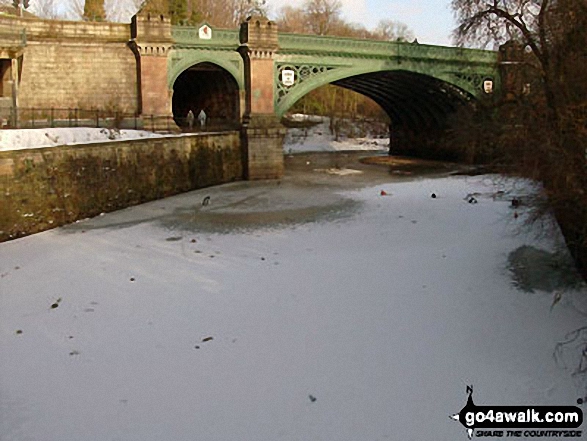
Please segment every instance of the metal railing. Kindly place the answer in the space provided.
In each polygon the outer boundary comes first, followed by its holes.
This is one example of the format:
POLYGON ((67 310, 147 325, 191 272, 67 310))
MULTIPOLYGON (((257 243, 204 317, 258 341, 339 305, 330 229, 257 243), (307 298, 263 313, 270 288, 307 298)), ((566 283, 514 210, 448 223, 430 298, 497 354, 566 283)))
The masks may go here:
POLYGON ((236 130, 240 128, 239 122, 222 119, 208 118, 205 125, 201 126, 197 120, 191 129, 185 118, 178 118, 168 115, 140 114, 99 109, 61 108, 25 108, 11 109, 5 108, 0 110, 0 127, 8 129, 64 128, 86 127, 91 128, 126 129, 143 130, 162 133, 175 133, 182 132, 189 133, 214 132, 236 130))
POLYGON ((177 130, 177 126, 171 116, 149 115, 142 115, 131 113, 98 109, 62 108, 19 108, 10 110, 10 116, 5 122, 4 127, 28 129, 39 128, 52 128, 56 127, 63 128, 82 127, 103 128, 134 129, 138 130, 169 131, 177 130))

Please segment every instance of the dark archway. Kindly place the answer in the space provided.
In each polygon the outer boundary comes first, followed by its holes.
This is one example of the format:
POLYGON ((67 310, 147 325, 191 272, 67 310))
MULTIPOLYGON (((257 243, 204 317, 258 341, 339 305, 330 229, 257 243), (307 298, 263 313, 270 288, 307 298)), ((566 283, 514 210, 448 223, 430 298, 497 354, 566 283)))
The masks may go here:
POLYGON ((229 129, 238 127, 240 123, 240 104, 238 84, 229 72, 213 63, 205 62, 193 66, 184 71, 176 80, 173 87, 173 93, 172 108, 174 119, 178 126, 185 130, 189 130, 186 118, 190 109, 196 117, 203 109, 207 116, 206 129, 229 129))
POLYGON ((392 151, 404 154, 435 155, 434 148, 450 126, 451 117, 461 108, 475 102, 475 98, 457 87, 443 81, 430 76, 408 71, 397 70, 371 73, 355 76, 336 81, 332 84, 355 91, 371 98, 383 108, 392 122, 390 130, 392 151))

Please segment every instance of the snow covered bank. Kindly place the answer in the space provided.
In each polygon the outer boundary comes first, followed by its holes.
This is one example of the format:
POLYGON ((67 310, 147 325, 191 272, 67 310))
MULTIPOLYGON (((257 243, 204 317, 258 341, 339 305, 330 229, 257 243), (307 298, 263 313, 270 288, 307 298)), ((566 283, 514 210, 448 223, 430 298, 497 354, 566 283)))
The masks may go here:
MULTIPOLYGON (((371 151, 383 151, 388 149, 389 138, 382 133, 380 127, 377 133, 369 133, 362 137, 350 137, 346 135, 350 132, 359 130, 358 122, 346 121, 341 121, 341 132, 337 141, 336 136, 331 132, 330 125, 330 118, 312 115, 295 114, 288 117, 292 121, 300 123, 305 122, 304 127, 295 127, 289 128, 284 143, 284 153, 317 152, 340 151, 358 150, 371 151)), ((361 129, 362 133, 368 129, 361 129)))
POLYGON ((135 441, 185 440, 234 441, 249 440, 466 440, 465 428, 448 418, 466 404, 465 385, 474 384, 477 405, 573 405, 585 390, 570 377, 579 354, 570 350, 567 369, 552 358, 555 345, 565 334, 585 324, 586 291, 565 290, 560 302, 552 309, 553 292, 527 292, 515 288, 507 264, 509 254, 527 245, 550 251, 561 238, 521 233, 507 197, 496 198, 497 191, 509 191, 487 177, 454 177, 385 184, 333 195, 330 189, 286 180, 280 183, 241 182, 194 192, 110 214, 73 225, 0 245, 0 439, 9 440, 77 441, 115 439, 135 441), (336 207, 325 213, 310 209, 316 204, 336 207), (203 197, 210 196, 210 204, 202 205, 203 197), (465 200, 474 193, 476 204, 465 200))
POLYGON ((0 130, 0 151, 44 147, 51 147, 59 145, 65 145, 111 141, 116 140, 133 139, 166 136, 146 131, 136 130, 122 130, 99 128, 83 128, 55 128, 0 130))
MULTIPOLYGON (((374 151, 385 151, 388 147, 389 139, 381 133, 369 133, 363 137, 350 137, 345 134, 349 131, 365 131, 366 129, 357 127, 359 123, 344 122, 338 141, 330 130, 330 118, 307 115, 292 115, 290 120, 298 122, 306 121, 315 124, 311 127, 301 128, 289 128, 284 143, 284 153, 343 151, 355 150, 374 151)), ((0 151, 78 144, 106 142, 116 140, 132 139, 169 136, 141 130, 123 130, 99 128, 83 128, 56 128, 0 130, 0 151)))

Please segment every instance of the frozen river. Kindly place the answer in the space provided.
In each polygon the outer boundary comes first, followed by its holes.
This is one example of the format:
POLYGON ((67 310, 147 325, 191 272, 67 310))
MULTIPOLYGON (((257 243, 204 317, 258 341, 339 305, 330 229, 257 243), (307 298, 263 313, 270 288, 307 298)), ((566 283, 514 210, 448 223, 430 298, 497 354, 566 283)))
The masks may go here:
POLYGON ((586 323, 587 293, 567 271, 536 278, 524 270, 531 266, 551 268, 561 239, 551 231, 539 236, 523 227, 524 211, 510 208, 511 197, 525 193, 524 187, 489 176, 448 176, 446 169, 395 169, 357 164, 355 157, 310 155, 288 158, 288 175, 280 182, 241 182, 193 192, 106 215, 0 245, 0 440, 5 441, 123 441, 362 440, 465 440, 465 429, 448 417, 465 406, 467 385, 474 385, 477 405, 574 405, 585 393, 584 382, 571 374, 578 364, 579 346, 570 346, 557 361, 553 355, 557 342, 586 323), (550 308, 557 293, 562 299, 550 308))

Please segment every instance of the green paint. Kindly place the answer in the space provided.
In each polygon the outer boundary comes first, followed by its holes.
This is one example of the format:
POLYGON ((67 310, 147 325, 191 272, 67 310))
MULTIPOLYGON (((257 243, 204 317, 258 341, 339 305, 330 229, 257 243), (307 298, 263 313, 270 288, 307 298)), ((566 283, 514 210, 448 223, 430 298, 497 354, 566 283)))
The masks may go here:
MULTIPOLYGON (((495 92, 499 89, 500 84, 497 66, 497 52, 482 50, 417 44, 417 43, 375 41, 349 38, 279 33, 279 49, 274 57, 275 67, 273 83, 276 115, 280 117, 298 100, 312 90, 331 82, 361 74, 399 70, 428 75, 453 85, 475 97, 483 95, 483 79, 493 78, 495 92), (283 86, 279 79, 279 73, 284 67, 296 71, 296 83, 289 87, 283 86)), ((212 40, 203 40, 198 37, 198 27, 175 27, 171 30, 176 45, 172 51, 168 78, 170 87, 184 69, 201 62, 212 62, 224 68, 234 76, 241 90, 245 89, 244 64, 237 50, 239 46, 239 30, 213 29, 212 40)))

